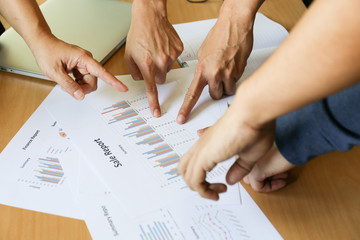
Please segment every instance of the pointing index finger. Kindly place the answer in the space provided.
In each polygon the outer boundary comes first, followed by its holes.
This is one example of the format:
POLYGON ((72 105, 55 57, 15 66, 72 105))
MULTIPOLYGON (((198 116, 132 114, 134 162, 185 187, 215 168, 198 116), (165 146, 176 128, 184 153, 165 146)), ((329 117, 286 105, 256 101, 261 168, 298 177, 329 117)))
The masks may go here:
POLYGON ((87 63, 86 65, 88 70, 90 74, 100 78, 113 87, 120 91, 127 91, 128 89, 126 86, 113 75, 109 72, 99 63, 95 60, 89 56, 87 60, 86 58, 87 63))
POLYGON ((178 124, 184 124, 187 119, 191 111, 197 102, 204 88, 207 84, 206 80, 203 78, 202 73, 201 71, 196 71, 192 82, 185 96, 184 101, 180 109, 176 120, 178 124))
POLYGON ((147 67, 143 67, 145 68, 140 68, 140 70, 145 81, 146 94, 149 104, 151 112, 154 117, 160 117, 161 115, 160 105, 158 99, 158 94, 157 87, 155 81, 155 73, 154 69, 147 67))

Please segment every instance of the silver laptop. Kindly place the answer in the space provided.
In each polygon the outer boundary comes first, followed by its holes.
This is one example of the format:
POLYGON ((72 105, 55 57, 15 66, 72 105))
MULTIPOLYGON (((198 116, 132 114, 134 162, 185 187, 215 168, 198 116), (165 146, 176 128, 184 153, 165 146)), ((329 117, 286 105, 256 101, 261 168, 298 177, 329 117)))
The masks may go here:
MULTIPOLYGON (((48 0, 40 6, 42 12, 54 35, 60 39, 66 42, 77 45, 91 52, 94 58, 103 64, 125 43, 131 20, 131 3, 115 0, 48 0)), ((10 28, 0 36, 0 70, 44 79, 48 79, 40 70, 30 50, 22 38, 16 32, 13 28, 10 28)))

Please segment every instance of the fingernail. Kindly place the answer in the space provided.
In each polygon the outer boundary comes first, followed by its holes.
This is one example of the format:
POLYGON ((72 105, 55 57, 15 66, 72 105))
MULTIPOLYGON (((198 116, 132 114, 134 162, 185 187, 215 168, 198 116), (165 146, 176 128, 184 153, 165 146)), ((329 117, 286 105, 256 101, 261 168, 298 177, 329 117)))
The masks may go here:
POLYGON ((74 94, 75 98, 78 100, 82 100, 84 98, 84 94, 82 90, 78 89, 80 90, 77 90, 74 94))
POLYGON ((125 92, 129 91, 128 90, 128 87, 124 85, 122 87, 122 91, 125 92))
POLYGON ((185 116, 181 114, 180 113, 177 117, 176 122, 179 124, 183 124, 185 121, 185 116))
POLYGON ((154 117, 160 117, 161 115, 160 110, 158 109, 154 109, 153 114, 154 117))
POLYGON ((228 180, 228 184, 232 185, 238 182, 239 181, 237 177, 238 176, 231 175, 228 180))
POLYGON ((204 129, 201 129, 197 130, 198 137, 199 136, 200 136, 204 133, 204 129))

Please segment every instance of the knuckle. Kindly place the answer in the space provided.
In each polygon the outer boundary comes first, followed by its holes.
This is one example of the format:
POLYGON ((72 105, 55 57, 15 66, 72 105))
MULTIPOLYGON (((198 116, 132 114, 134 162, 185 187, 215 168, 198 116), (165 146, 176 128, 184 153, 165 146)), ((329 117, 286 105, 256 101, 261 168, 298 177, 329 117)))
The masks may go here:
POLYGON ((83 49, 79 49, 78 55, 77 66, 83 67, 87 65, 87 64, 92 62, 93 61, 92 54, 89 52, 83 49))
POLYGON ((206 172, 210 172, 212 170, 213 166, 213 164, 211 163, 206 164, 204 165, 204 169, 206 172))
POLYGON ((236 82, 236 75, 235 71, 231 68, 229 69, 225 69, 224 72, 224 77, 225 81, 232 82, 236 82))
POLYGON ((199 194, 201 197, 206 198, 207 197, 205 189, 201 188, 203 187, 198 187, 196 190, 199 194))
POLYGON ((207 76, 209 80, 209 82, 215 82, 213 83, 219 84, 220 80, 219 75, 220 77, 220 69, 216 68, 212 68, 214 69, 209 70, 207 76))
POLYGON ((200 61, 202 62, 199 62, 196 68, 196 73, 203 75, 206 68, 206 63, 205 65, 204 61, 200 61))
POLYGON ((229 95, 234 95, 236 90, 236 87, 234 86, 229 88, 228 87, 226 94, 229 95))
POLYGON ((152 57, 148 54, 146 54, 144 58, 144 60, 142 66, 145 71, 150 72, 152 70, 154 62, 153 61, 152 57))
POLYGON ((209 90, 209 93, 212 99, 213 98, 215 100, 219 100, 222 96, 222 92, 217 90, 209 90))
POLYGON ((181 40, 180 39, 176 46, 177 54, 179 54, 183 52, 184 48, 184 46, 181 40))
POLYGON ((48 70, 44 71, 44 73, 46 76, 59 84, 61 84, 61 82, 56 77, 57 70, 54 68, 49 68, 51 69, 46 69, 48 70))
POLYGON ((210 160, 204 162, 203 166, 204 170, 205 171, 209 172, 210 171, 216 166, 217 162, 212 159, 208 159, 210 160))
POLYGON ((199 97, 196 93, 192 92, 187 92, 185 95, 186 99, 190 102, 196 101, 199 97))
POLYGON ((91 57, 92 59, 93 55, 90 51, 84 50, 85 52, 84 53, 90 57, 91 57))
POLYGON ((169 55, 169 59, 168 66, 170 61, 171 64, 172 63, 175 61, 176 61, 177 57, 181 54, 182 51, 180 52, 176 50, 177 51, 171 51, 169 55))
POLYGON ((155 82, 159 84, 161 84, 165 83, 166 79, 164 76, 156 76, 155 82))
POLYGON ((146 87, 146 94, 153 94, 157 92, 157 90, 156 85, 150 85, 146 87))
POLYGON ((68 81, 64 81, 60 83, 59 83, 65 91, 69 92, 73 92, 78 88, 74 82, 68 81))
POLYGON ((162 54, 162 55, 158 57, 157 63, 157 67, 161 70, 167 70, 167 66, 170 59, 169 56, 165 55, 167 54, 162 54))
POLYGON ((79 56, 80 58, 84 58, 90 56, 92 57, 92 54, 88 51, 82 48, 76 46, 77 52, 78 50, 79 56))
POLYGON ((104 67, 100 66, 100 67, 96 69, 98 69, 96 74, 98 75, 96 76, 102 76, 106 74, 108 72, 104 67))

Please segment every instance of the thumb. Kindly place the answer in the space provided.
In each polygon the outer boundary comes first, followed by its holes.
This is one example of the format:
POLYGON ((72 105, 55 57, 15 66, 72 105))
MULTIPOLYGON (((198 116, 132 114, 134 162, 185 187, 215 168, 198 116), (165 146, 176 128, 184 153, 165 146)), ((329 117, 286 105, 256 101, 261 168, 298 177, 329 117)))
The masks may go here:
POLYGON ((232 185, 240 181, 241 180, 250 173, 251 169, 254 166, 247 166, 243 160, 242 162, 242 159, 237 156, 236 155, 236 159, 234 163, 230 168, 226 176, 226 180, 228 184, 232 185))
POLYGON ((85 95, 83 91, 79 85, 66 73, 63 71, 59 71, 61 72, 55 72, 53 76, 49 77, 51 79, 58 83, 62 88, 65 91, 75 98, 75 99, 80 100, 84 99, 85 95))
POLYGON ((288 170, 296 166, 286 160, 279 151, 275 145, 274 145, 266 155, 258 161, 252 170, 249 174, 247 180, 251 185, 254 190, 260 192, 268 192, 275 191, 283 187, 287 184, 288 170))

